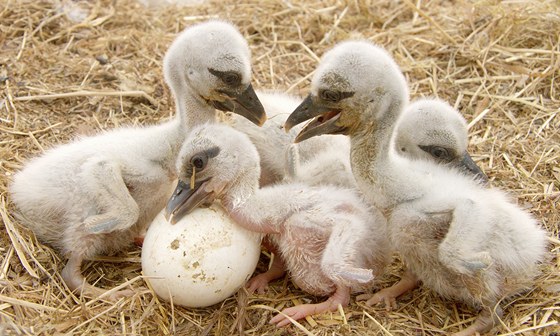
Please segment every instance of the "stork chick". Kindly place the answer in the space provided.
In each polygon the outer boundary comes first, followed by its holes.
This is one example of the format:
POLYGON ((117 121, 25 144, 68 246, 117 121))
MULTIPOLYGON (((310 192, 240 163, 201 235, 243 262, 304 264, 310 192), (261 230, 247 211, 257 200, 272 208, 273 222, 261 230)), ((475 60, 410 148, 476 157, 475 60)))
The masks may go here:
MULTIPOLYGON (((146 127, 126 127, 58 146, 29 162, 16 175, 10 187, 11 199, 15 203, 22 223, 32 229, 39 240, 52 246, 70 258, 62 271, 62 277, 71 290, 83 291, 86 295, 96 297, 103 295, 106 291, 88 284, 80 269, 83 260, 98 255, 122 250, 143 232, 171 195, 176 178, 175 163, 181 145, 190 129, 197 124, 216 121, 216 112, 213 106, 236 112, 261 125, 266 119, 263 109, 250 84, 250 52, 246 42, 235 27, 225 22, 209 21, 187 29, 176 38, 164 58, 164 76, 175 98, 177 112, 175 118, 162 124, 146 127)), ((130 290, 113 293, 111 299, 131 294, 130 290)))
POLYGON ((408 91, 404 77, 395 62, 385 50, 366 41, 353 41, 340 44, 324 55, 312 81, 310 96, 291 114, 286 123, 286 129, 314 117, 299 134, 296 140, 301 141, 313 136, 326 133, 345 134, 350 137, 352 169, 359 187, 370 202, 381 209, 387 215, 389 236, 408 268, 405 277, 394 286, 376 294, 368 303, 385 302, 389 303, 401 294, 416 286, 419 280, 443 296, 461 301, 482 309, 474 323, 455 335, 471 335, 488 331, 496 324, 501 313, 499 301, 525 289, 530 285, 546 252, 546 234, 533 217, 510 201, 502 191, 488 188, 475 179, 456 169, 426 160, 411 160, 396 154, 394 140, 395 128, 408 102, 408 91))
MULTIPOLYGON (((385 230, 386 224, 382 216, 373 219, 367 206, 351 191, 330 186, 312 187, 298 183, 283 183, 259 189, 258 181, 260 174, 258 153, 248 137, 242 133, 223 125, 206 125, 193 130, 181 151, 177 163, 179 174, 179 183, 165 210, 170 221, 174 223, 198 206, 219 199, 235 222, 247 229, 266 234, 277 247, 294 283, 310 294, 329 297, 327 301, 316 304, 308 304, 285 309, 283 313, 296 320, 312 314, 336 310, 338 306, 348 304, 351 292, 359 290, 381 273, 388 259, 388 247, 385 230)), ((287 325, 290 321, 280 313, 270 321, 280 326, 287 325)))

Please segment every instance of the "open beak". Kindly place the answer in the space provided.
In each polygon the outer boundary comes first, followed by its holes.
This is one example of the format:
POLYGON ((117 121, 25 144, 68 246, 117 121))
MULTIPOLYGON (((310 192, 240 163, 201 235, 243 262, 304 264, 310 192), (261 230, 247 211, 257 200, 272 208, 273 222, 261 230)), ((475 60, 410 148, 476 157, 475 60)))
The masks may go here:
POLYGON ((343 134, 347 128, 337 125, 337 122, 340 116, 340 111, 335 109, 334 109, 314 103, 312 95, 309 95, 291 114, 286 121, 284 125, 285 132, 288 132, 295 126, 303 122, 313 118, 300 132, 294 141, 297 143, 317 135, 328 134, 343 134))
POLYGON ((468 153, 466 151, 462 158, 458 163, 459 166, 463 169, 467 171, 471 174, 476 176, 479 179, 485 183, 489 182, 488 181, 488 178, 484 173, 476 164, 468 153))
POLYGON ((258 98, 251 84, 241 93, 228 92, 224 92, 229 98, 224 101, 212 101, 213 106, 219 110, 231 112, 238 114, 246 118, 250 121, 259 126, 263 125, 267 119, 266 113, 262 104, 258 98))
POLYGON ((171 224, 175 224, 182 218, 201 205, 208 202, 213 201, 214 193, 212 192, 207 192, 204 188, 209 179, 196 182, 191 190, 189 183, 179 180, 176 188, 168 202, 165 211, 165 217, 171 224))

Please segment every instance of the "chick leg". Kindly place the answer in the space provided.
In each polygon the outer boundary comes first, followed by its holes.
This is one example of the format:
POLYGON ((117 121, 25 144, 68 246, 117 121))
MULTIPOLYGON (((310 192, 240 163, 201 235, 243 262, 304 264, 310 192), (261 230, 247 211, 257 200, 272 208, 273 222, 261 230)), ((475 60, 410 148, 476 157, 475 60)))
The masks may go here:
POLYGON ((286 270, 284 262, 279 254, 275 254, 273 261, 269 270, 264 273, 259 274, 252 278, 247 282, 246 287, 249 293, 252 293, 256 291, 260 294, 264 294, 269 282, 282 277, 286 272, 286 270))
POLYGON ((488 233, 485 228, 475 224, 478 220, 474 202, 469 202, 464 202, 456 207, 453 212, 453 217, 448 231, 438 248, 439 259, 446 266, 462 274, 472 275, 477 271, 488 267, 492 262, 492 258, 488 251, 482 251, 478 244, 486 239, 488 233))
POLYGON ((139 209, 138 205, 131 195, 123 179, 120 167, 115 163, 103 158, 95 158, 87 161, 82 168, 83 179, 84 183, 83 188, 89 191, 93 198, 98 208, 97 214, 87 217, 84 221, 84 225, 90 233, 105 233, 127 229, 134 225, 138 220, 139 216, 139 209))
POLYGON ((362 223, 358 220, 353 220, 352 215, 346 215, 345 217, 338 220, 332 231, 324 250, 321 262, 321 269, 327 276, 336 283, 341 282, 348 286, 351 286, 358 283, 366 283, 371 281, 374 277, 371 269, 360 268, 355 266, 359 240, 366 235, 365 230, 356 223, 362 223))
POLYGON ((456 333, 452 334, 452 336, 469 336, 478 334, 482 334, 491 330, 499 321, 499 317, 501 317, 503 313, 501 307, 497 306, 496 312, 489 308, 485 307, 476 319, 472 325, 461 331, 456 333))
POLYGON ((94 205, 91 210, 94 214, 87 217, 77 226, 73 226, 65 234, 65 239, 69 245, 70 257, 62 272, 63 278, 71 290, 79 290, 88 296, 97 297, 105 295, 114 300, 133 293, 129 291, 118 291, 107 294, 107 291, 97 288, 87 283, 80 270, 83 258, 95 255, 97 251, 104 250, 110 244, 112 249, 123 247, 129 243, 126 232, 112 232, 116 231, 123 231, 131 227, 138 221, 139 209, 137 204, 130 194, 123 180, 119 166, 115 163, 100 157, 90 159, 83 164, 81 173, 82 189, 91 196, 94 205), (113 239, 109 244, 100 234, 110 232, 114 235, 125 235, 122 241, 113 239), (85 239, 88 235, 92 239, 85 239))
POLYGON ((347 306, 350 300, 350 288, 345 286, 337 286, 335 293, 322 303, 314 304, 304 304, 284 309, 281 314, 279 314, 270 320, 269 324, 275 324, 279 327, 288 325, 291 321, 284 315, 288 316, 294 320, 298 320, 310 315, 319 314, 330 311, 336 311, 339 305, 343 306, 347 306))
POLYGON ((363 300, 367 300, 365 305, 370 306, 383 302, 387 310, 395 309, 397 308, 396 299, 399 296, 417 287, 418 285, 418 279, 416 275, 410 270, 406 270, 399 282, 392 286, 381 290, 374 294, 364 294, 357 296, 356 300, 360 301, 363 300))
POLYGON ((115 301, 122 297, 130 296, 135 293, 130 290, 124 290, 116 291, 106 296, 107 291, 89 284, 81 272, 81 266, 83 259, 82 254, 76 253, 72 253, 67 263, 61 273, 63 279, 71 291, 80 292, 87 296, 96 298, 105 295, 107 299, 115 301))

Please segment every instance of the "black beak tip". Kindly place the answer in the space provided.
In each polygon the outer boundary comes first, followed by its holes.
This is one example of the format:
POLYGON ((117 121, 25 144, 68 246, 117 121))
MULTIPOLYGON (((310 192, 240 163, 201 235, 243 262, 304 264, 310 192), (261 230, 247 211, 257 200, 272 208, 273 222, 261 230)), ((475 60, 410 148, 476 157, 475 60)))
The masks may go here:
POLYGON ((235 107, 230 110, 233 112, 239 114, 243 116, 256 125, 260 127, 267 121, 267 116, 264 107, 255 92, 251 84, 250 83, 246 90, 232 98, 232 102, 235 107))
POLYGON ((289 132, 293 127, 316 116, 310 112, 310 110, 313 104, 312 97, 311 95, 308 95, 296 108, 293 112, 289 115, 284 124, 284 128, 285 132, 289 132))

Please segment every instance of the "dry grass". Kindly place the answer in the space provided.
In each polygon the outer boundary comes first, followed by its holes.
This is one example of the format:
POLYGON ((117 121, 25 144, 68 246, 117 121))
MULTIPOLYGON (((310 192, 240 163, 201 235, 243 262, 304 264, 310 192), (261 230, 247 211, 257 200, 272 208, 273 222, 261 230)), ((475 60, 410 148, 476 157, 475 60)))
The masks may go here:
MULTIPOLYGON (((407 75, 413 97, 440 96, 458 107, 470 122, 470 151, 496 187, 506 189, 539 219, 551 234, 551 258, 531 291, 507 303, 502 326, 493 329, 494 334, 555 335, 560 331, 560 243, 559 236, 560 170, 560 117, 559 113, 560 15, 558 1, 514 0, 509 1, 379 0, 247 1, 223 0, 192 8, 147 9, 130 0, 77 3, 89 13, 81 23, 71 21, 56 1, 2 0, 0 7, 0 208, 4 230, 0 230, 0 334, 51 335, 65 334, 220 335, 235 333, 257 335, 439 335, 454 331, 473 321, 476 311, 443 299, 423 287, 401 297, 399 309, 390 313, 354 302, 341 313, 318 316, 284 330, 266 324, 275 311, 299 301, 318 300, 298 290, 286 279, 274 282, 268 295, 248 297, 242 293, 208 309, 187 309, 168 305, 144 290, 115 304, 99 300, 91 300, 69 293, 59 275, 64 261, 12 218, 6 189, 11 177, 28 159, 57 144, 64 143, 76 136, 129 124, 151 124, 173 114, 173 103, 160 71, 163 54, 177 32, 192 23, 211 17, 227 18, 237 24, 252 47, 255 86, 305 94, 319 56, 336 42, 352 37, 367 38, 388 48, 407 75)), ((132 249, 115 257, 105 257, 84 264, 87 280, 107 289, 126 282, 132 288, 142 287, 139 249, 132 249)), ((398 279, 402 266, 396 261, 377 286, 388 286, 398 279)), ((267 267, 265 256, 258 268, 267 267)))

